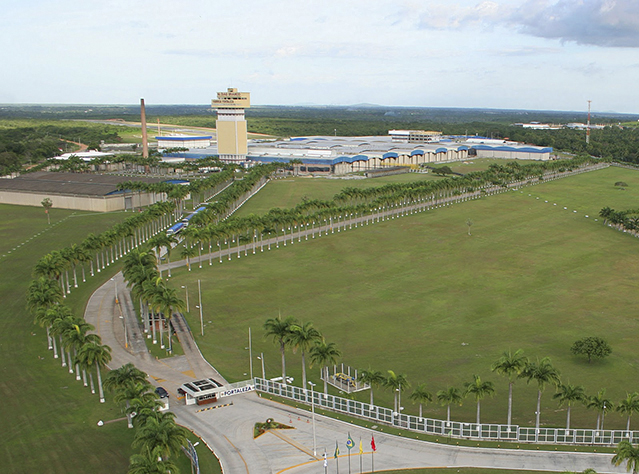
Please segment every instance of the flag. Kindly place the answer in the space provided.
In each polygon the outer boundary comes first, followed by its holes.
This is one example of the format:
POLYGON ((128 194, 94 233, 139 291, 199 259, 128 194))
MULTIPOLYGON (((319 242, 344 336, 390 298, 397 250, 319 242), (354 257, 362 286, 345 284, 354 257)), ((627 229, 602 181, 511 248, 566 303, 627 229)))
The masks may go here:
POLYGON ((359 453, 360 455, 363 454, 363 447, 361 438, 360 437, 359 449, 359 453))
POLYGON ((376 451, 376 447, 374 437, 374 436, 373 434, 371 441, 371 448, 373 451, 374 452, 376 451))
POLYGON ((334 454, 334 458, 337 459, 339 455, 339 449, 337 441, 336 442, 336 446, 334 454))
POLYGON ((348 436, 348 438, 346 442, 346 445, 349 450, 349 452, 354 446, 354 442, 349 433, 348 436))

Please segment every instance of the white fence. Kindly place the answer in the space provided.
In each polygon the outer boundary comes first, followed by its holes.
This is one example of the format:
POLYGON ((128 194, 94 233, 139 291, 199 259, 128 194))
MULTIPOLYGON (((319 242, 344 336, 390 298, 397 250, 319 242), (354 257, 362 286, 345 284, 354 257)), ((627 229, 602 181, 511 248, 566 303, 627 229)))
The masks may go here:
POLYGON ((507 441, 530 443, 583 445, 617 445, 623 438, 631 442, 639 439, 639 431, 578 429, 548 428, 521 427, 516 425, 480 424, 432 419, 397 413, 391 409, 315 391, 307 390, 291 385, 287 385, 255 377, 255 390, 286 398, 310 405, 312 398, 316 407, 400 428, 431 435, 474 440, 507 441))

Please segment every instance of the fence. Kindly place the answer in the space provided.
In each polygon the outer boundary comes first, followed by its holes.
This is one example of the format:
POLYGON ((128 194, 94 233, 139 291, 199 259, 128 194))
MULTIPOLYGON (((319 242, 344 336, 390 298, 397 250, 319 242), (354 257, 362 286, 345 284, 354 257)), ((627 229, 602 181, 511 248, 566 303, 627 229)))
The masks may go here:
POLYGON ((625 439, 632 443, 634 439, 639 440, 639 431, 548 428, 522 427, 515 425, 483 424, 457 422, 418 417, 395 412, 391 409, 316 391, 307 390, 294 386, 259 378, 255 378, 255 390, 310 405, 312 399, 316 408, 323 408, 327 410, 346 414, 362 419, 412 431, 431 435, 474 440, 507 441, 527 443, 585 445, 614 445, 625 439))

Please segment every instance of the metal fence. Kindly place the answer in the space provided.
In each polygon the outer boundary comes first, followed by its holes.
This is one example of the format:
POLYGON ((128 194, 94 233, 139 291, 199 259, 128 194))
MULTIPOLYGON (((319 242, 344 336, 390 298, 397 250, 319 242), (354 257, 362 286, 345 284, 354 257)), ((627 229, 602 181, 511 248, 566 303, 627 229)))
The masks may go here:
POLYGON ((461 439, 522 442, 527 443, 582 445, 614 445, 625 439, 632 443, 634 439, 639 440, 639 431, 548 428, 521 427, 516 425, 482 424, 457 422, 418 417, 395 412, 391 409, 302 388, 259 378, 254 378, 255 390, 286 398, 310 405, 312 400, 316 408, 323 408, 327 410, 346 414, 372 422, 376 422, 416 432, 461 439))

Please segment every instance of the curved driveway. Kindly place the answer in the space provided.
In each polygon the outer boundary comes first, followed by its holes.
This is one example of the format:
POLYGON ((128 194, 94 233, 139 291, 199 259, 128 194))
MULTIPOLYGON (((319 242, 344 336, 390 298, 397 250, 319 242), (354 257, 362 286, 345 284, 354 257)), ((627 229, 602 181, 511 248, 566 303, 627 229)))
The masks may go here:
MULTIPOLYGON (((131 362, 146 372, 155 384, 164 386, 171 394, 171 409, 177 416, 178 422, 197 433, 218 454, 225 473, 279 473, 302 474, 324 472, 321 454, 328 452, 328 472, 337 472, 336 462, 342 472, 348 472, 350 462, 352 472, 360 472, 360 461, 363 472, 371 472, 373 457, 375 470, 444 466, 449 467, 461 467, 465 466, 579 472, 591 467, 598 472, 625 472, 624 468, 611 466, 609 454, 596 454, 459 447, 418 441, 387 435, 379 430, 372 431, 331 418, 316 415, 315 457, 311 413, 280 404, 250 393, 223 399, 218 408, 186 406, 175 398, 177 386, 187 381, 207 377, 222 378, 197 350, 185 351, 185 355, 157 361, 149 355, 143 340, 144 335, 133 311, 133 304, 120 273, 116 276, 119 304, 115 305, 115 282, 109 280, 93 294, 88 303, 85 315, 88 322, 94 325, 103 342, 112 348, 112 369, 131 362), (253 439, 253 425, 268 418, 292 426, 292 430, 280 430, 253 439), (349 458, 345 443, 349 432, 356 443, 349 458), (370 440, 374 433, 377 451, 373 456, 370 447, 370 440), (336 441, 340 447, 340 455, 337 462, 333 457, 336 441), (359 442, 361 438, 365 454, 359 456, 359 442)), ((180 338, 188 338, 189 334, 179 333, 180 338)))

